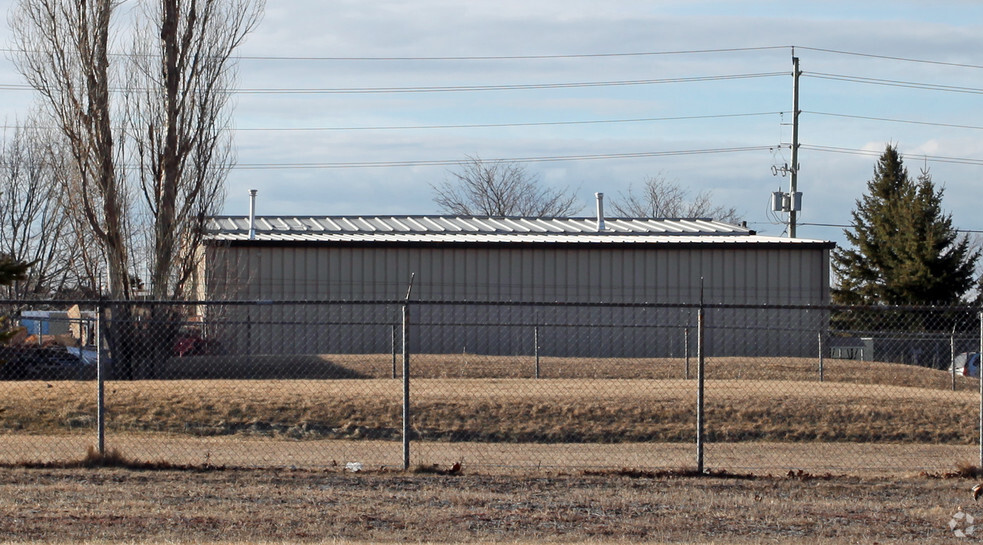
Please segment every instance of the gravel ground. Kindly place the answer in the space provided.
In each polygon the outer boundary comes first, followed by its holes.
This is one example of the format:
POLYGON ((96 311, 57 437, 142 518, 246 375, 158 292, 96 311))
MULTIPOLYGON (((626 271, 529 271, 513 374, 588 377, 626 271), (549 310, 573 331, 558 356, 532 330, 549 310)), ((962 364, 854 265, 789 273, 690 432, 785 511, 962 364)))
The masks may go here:
POLYGON ((347 472, 341 467, 323 471, 293 470, 83 468, 79 469, 0 468, 0 542, 256 543, 357 542, 522 543, 581 542, 756 543, 953 543, 952 520, 965 530, 964 513, 983 519, 983 505, 976 505, 969 490, 974 480, 920 476, 862 478, 794 473, 777 476, 683 476, 671 473, 616 472, 509 475, 470 474, 466 468, 429 468, 415 472, 347 472))

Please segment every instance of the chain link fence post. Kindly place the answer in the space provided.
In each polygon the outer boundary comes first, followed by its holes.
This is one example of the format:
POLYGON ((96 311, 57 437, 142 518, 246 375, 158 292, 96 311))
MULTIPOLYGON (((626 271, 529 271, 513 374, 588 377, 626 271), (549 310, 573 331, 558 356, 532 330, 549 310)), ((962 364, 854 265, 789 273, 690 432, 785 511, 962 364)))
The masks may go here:
MULTIPOLYGON (((980 371, 979 384, 979 431, 980 435, 979 452, 979 467, 983 469, 983 371, 980 371)), ((983 312, 978 313, 980 329, 979 344, 979 352, 977 369, 983 370, 983 312)), ((968 368, 970 357, 968 354, 966 364, 968 368)))
POLYGON ((703 474, 704 470, 704 434, 705 424, 704 401, 705 373, 705 359, 704 342, 705 326, 704 322, 705 314, 703 297, 702 278, 701 279, 700 303, 698 308, 697 329, 697 450, 697 470, 698 474, 703 474))
POLYGON ((403 417, 402 428, 403 467, 404 471, 408 470, 410 465, 410 445, 411 423, 410 390, 410 356, 409 343, 410 313, 409 304, 415 273, 411 273, 410 280, 405 300, 402 306, 402 349, 403 359, 402 363, 403 417))
POLYGON ((402 447, 403 467, 404 471, 409 469, 410 461, 410 433, 411 429, 410 424, 411 417, 410 396, 410 366, 409 335, 410 313, 408 300, 402 306, 402 411, 403 415, 402 430, 402 447))
POLYGON ((540 352, 539 331, 539 327, 535 325, 534 330, 534 342, 535 364, 535 378, 538 379, 540 378, 540 352))
POLYGON ((101 456, 105 456, 105 398, 104 394, 105 390, 104 386, 105 378, 105 362, 102 356, 103 352, 102 344, 103 340, 102 322, 103 306, 99 304, 96 311, 95 336, 97 387, 97 451, 101 456))

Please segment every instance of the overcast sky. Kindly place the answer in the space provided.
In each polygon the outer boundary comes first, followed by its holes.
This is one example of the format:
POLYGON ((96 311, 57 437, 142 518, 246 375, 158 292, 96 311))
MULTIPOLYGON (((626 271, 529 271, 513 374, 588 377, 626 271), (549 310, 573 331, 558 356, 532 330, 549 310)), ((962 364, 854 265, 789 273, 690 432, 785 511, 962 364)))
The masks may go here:
MULTIPOLYGON (((823 225, 845 224, 887 142, 898 144, 913 175, 927 165, 937 185, 946 187, 944 204, 960 229, 983 230, 979 200, 983 155, 983 4, 967 2, 735 2, 595 0, 478 0, 348 1, 269 0, 263 21, 241 49, 235 119, 238 166, 228 178, 227 214, 247 214, 249 188, 259 189, 258 213, 266 215, 436 214, 430 185, 448 178, 453 162, 470 155, 490 159, 549 159, 525 163, 527 171, 553 186, 574 188, 584 201, 583 215, 593 214, 593 192, 602 191, 610 201, 651 176, 662 176, 696 193, 710 190, 718 202, 737 207, 752 228, 764 234, 782 235, 784 219, 769 212, 770 192, 788 188, 788 179, 772 172, 790 161, 793 49, 801 64, 799 190, 804 193, 798 236, 842 242, 842 229, 823 225)), ((32 101, 31 92, 5 87, 24 83, 7 58, 0 60, 0 113, 12 125, 32 101)), ((4 13, 14 3, 0 0, 4 13)))

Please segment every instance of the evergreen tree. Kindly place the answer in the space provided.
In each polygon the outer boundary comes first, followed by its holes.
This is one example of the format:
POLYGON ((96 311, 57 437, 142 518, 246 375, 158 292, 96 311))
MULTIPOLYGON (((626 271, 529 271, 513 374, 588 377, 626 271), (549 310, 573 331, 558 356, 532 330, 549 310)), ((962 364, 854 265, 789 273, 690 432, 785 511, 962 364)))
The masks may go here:
POLYGON ((895 305, 952 304, 960 302, 974 285, 974 269, 981 252, 971 250, 968 237, 959 235, 952 225, 951 216, 942 211, 943 190, 935 187, 928 171, 923 171, 916 180, 912 180, 896 147, 888 145, 875 167, 874 176, 867 184, 867 192, 857 203, 852 215, 852 228, 844 232, 851 247, 833 251, 833 266, 837 283, 833 290, 834 301, 841 304, 880 304, 895 305))

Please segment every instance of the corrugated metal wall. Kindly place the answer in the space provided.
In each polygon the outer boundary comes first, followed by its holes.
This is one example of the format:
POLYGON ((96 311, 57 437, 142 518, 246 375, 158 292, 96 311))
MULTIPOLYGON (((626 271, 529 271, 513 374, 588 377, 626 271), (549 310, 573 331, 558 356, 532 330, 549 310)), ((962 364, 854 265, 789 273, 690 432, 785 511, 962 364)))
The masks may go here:
MULTIPOLYGON (((829 301, 828 248, 790 244, 785 246, 684 247, 474 247, 238 246, 210 248, 208 264, 209 299, 258 300, 395 300, 404 298, 411 273, 415 273, 413 301, 430 301, 612 303, 699 303, 702 276, 706 304, 759 304, 782 305, 823 304, 829 301)), ((533 325, 542 325, 540 344, 544 355, 608 357, 678 357, 683 352, 683 329, 695 325, 695 315, 671 308, 639 313, 636 309, 569 309, 559 321, 554 317, 545 323, 533 307, 423 307, 413 318, 422 327, 410 350, 437 353, 532 354, 533 325)), ((301 306, 234 307, 234 325, 226 330, 226 342, 247 353, 380 353, 392 349, 391 327, 399 322, 398 309, 373 310, 370 317, 358 317, 365 310, 301 306)), ((770 312, 765 316, 748 309, 724 309, 708 315, 707 345, 715 355, 757 355, 788 354, 791 345, 804 355, 816 354, 817 334, 824 326, 824 316, 793 309, 770 312)))
POLYGON ((471 247, 303 247, 248 246, 214 247, 208 253, 208 298, 231 299, 346 300, 398 299, 404 296, 411 273, 415 273, 414 300, 561 302, 638 302, 698 303, 702 278, 706 303, 749 304, 821 304, 829 301, 828 249, 790 244, 784 248, 745 246, 701 248, 631 247, 471 247))

